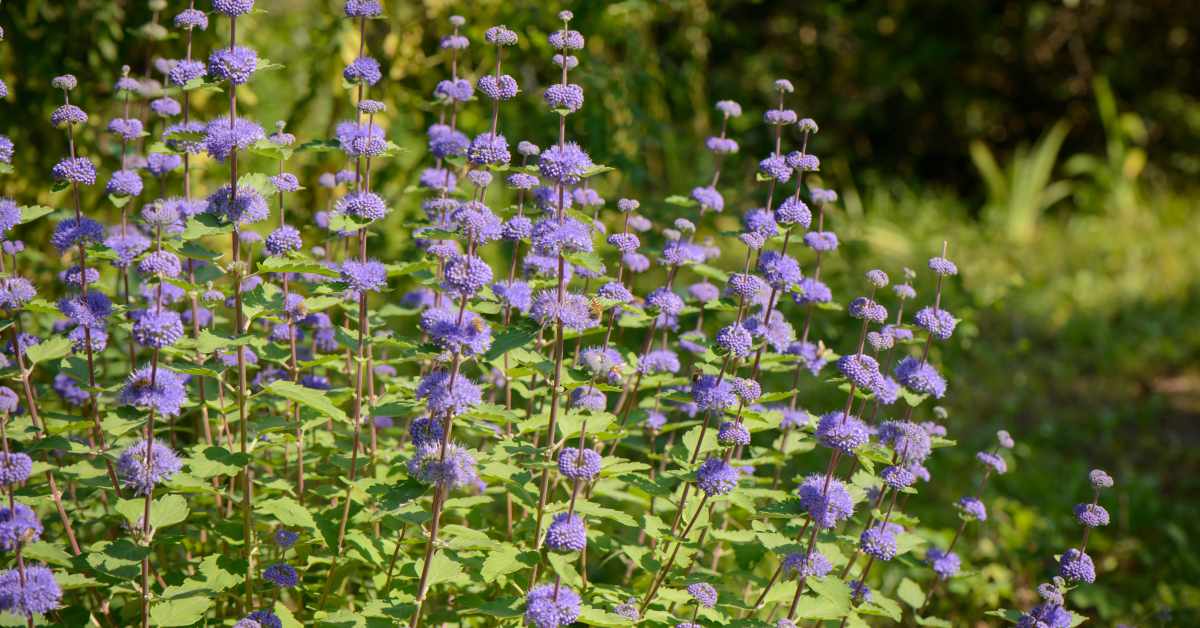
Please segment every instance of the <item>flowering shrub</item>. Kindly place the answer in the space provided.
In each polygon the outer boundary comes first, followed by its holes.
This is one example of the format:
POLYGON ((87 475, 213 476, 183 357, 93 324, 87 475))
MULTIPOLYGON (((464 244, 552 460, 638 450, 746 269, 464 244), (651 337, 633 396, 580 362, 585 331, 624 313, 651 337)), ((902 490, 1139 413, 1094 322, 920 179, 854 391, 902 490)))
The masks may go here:
MULTIPOLYGON (((675 220, 656 226, 634 197, 608 204, 606 172, 567 125, 585 101, 586 41, 567 10, 537 46, 503 25, 487 28, 476 52, 458 15, 439 43, 450 73, 435 89, 425 168, 415 175, 423 216, 396 218, 395 201, 374 191, 374 169, 401 149, 387 139, 388 104, 369 97, 385 73, 366 45, 383 11, 378 0, 348 0, 343 14, 356 25, 359 51, 341 76, 354 109, 331 138, 300 142, 279 122, 269 134, 239 99, 272 64, 253 50, 253 0, 216 0, 209 15, 189 5, 174 18, 186 57, 154 64, 166 85, 124 71, 114 90, 122 114, 106 125, 120 152, 94 157, 75 138, 90 119, 75 76, 53 78, 64 99, 48 120, 66 134, 68 152, 47 175, 65 210, 0 201, 0 307, 6 315, 0 412, 1 549, 11 558, 0 576, 0 609, 31 624, 299 626, 324 624, 627 625, 796 624, 809 619, 861 626, 870 618, 950 626, 935 614, 935 594, 972 559, 958 546, 969 523, 988 521, 985 482, 1008 471, 1011 435, 978 454, 979 481, 957 504, 962 524, 944 549, 915 516, 930 457, 949 444, 945 412, 932 404, 954 390, 935 362, 934 343, 953 342, 958 321, 943 301, 943 287, 959 273, 944 244, 922 272, 866 270, 854 295, 834 295, 821 269, 838 251, 838 201, 808 147, 819 126, 790 108, 791 82, 774 81, 762 129, 775 140, 754 181, 721 181, 722 167, 740 151, 728 122, 744 114, 741 104, 722 99, 720 132, 702 141, 716 164, 689 193, 664 199, 675 220), (539 91, 548 111, 544 146, 505 138, 503 103, 526 95, 503 61, 546 45, 554 82, 539 91), (62 266, 59 285, 32 284, 21 230, 40 218, 57 221, 50 242, 62 266), (291 202, 304 183, 293 172, 295 159, 314 159, 338 169, 315 182, 337 196, 328 208, 310 213, 291 202), (763 206, 746 210, 738 233, 714 234, 708 222, 726 209, 722 186, 752 186, 763 206), (193 34, 219 23, 229 36, 202 61, 193 57, 193 34), (97 185, 105 171, 112 217, 82 203, 80 188, 97 185), (798 393, 801 379, 813 379, 840 399, 833 407, 812 405, 798 393), (402 223, 413 237, 402 261, 381 256, 402 223), (224 92, 220 110, 197 112, 196 91, 224 92), (467 107, 483 109, 484 128, 459 128, 467 107), (740 266, 720 268, 722 250, 737 252, 740 266), (131 117, 146 102, 154 119, 131 117), (478 60, 485 74, 463 75, 478 60)), ((1095 581, 1086 533, 1109 522, 1098 493, 1113 480, 1095 471, 1096 498, 1075 508, 1084 542, 1061 555, 1058 577, 1019 625, 1072 626, 1065 600, 1068 584, 1095 581)))

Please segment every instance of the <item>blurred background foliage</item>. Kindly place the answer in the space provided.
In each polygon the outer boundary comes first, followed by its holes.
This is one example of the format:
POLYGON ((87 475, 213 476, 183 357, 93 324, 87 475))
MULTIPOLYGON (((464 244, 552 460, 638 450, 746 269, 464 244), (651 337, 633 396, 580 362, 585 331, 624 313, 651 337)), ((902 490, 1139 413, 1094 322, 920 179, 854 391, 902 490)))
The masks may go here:
MULTIPOLYGON (((597 161, 619 169, 597 184, 605 196, 636 195, 649 215, 664 221, 686 211, 661 201, 699 184, 712 170, 701 143, 717 122, 713 101, 740 100, 748 113, 730 126, 743 151, 722 176, 728 209, 714 227, 734 230, 741 212, 761 202, 751 172, 770 149, 770 136, 760 122, 771 80, 784 76, 797 85, 789 104, 822 125, 810 148, 823 160, 822 184, 839 189, 843 202, 830 222, 846 243, 826 277, 849 277, 876 264, 892 272, 919 265, 947 239, 963 272, 944 301, 965 321, 957 341, 939 349, 952 379, 949 427, 962 446, 939 455, 920 511, 934 529, 957 524, 950 503, 971 486, 962 470, 998 427, 1008 428, 1019 440, 1015 469, 992 485, 992 519, 973 534, 967 560, 978 571, 954 582, 938 614, 974 620, 996 606, 1029 608, 1035 584, 1052 573, 1052 558, 1077 537, 1071 506, 1087 497, 1085 472, 1096 465, 1117 476, 1112 526, 1093 539, 1100 580, 1072 595, 1073 603, 1105 625, 1196 625, 1200 620, 1197 506, 1200 501, 1200 326, 1200 225, 1195 178, 1200 171, 1200 12, 1169 0, 947 2, 938 0, 788 1, 677 0, 567 1, 589 42, 579 74, 588 102, 569 124, 597 161)), ((23 203, 62 204, 49 190, 49 168, 63 151, 63 137, 46 120, 60 96, 49 89, 49 77, 69 71, 81 78, 76 100, 94 116, 82 140, 107 172, 115 168, 117 145, 101 130, 120 109, 110 90, 124 63, 143 75, 155 56, 182 57, 182 41, 159 27, 185 5, 176 0, 158 17, 140 0, 75 0, 71 2, 5 2, 0 9, 8 43, 0 47, 0 74, 13 91, 0 112, 0 129, 17 143, 16 174, 3 178, 2 191, 23 203)), ((408 151, 380 168, 377 181, 401 209, 382 247, 410 256, 401 225, 416 212, 417 196, 405 192, 425 161, 424 128, 435 118, 429 95, 449 70, 436 45, 451 13, 464 13, 473 45, 460 69, 470 79, 489 69, 492 54, 478 45, 487 26, 504 22, 523 37, 505 61, 526 95, 502 110, 501 129, 511 140, 552 141, 556 119, 540 103, 541 89, 554 77, 544 36, 558 7, 534 0, 385 0, 388 20, 368 26, 369 47, 381 59, 386 79, 371 95, 388 103, 388 135, 408 151)), ((352 113, 339 74, 357 50, 338 0, 259 0, 268 13, 246 19, 239 37, 285 69, 261 73, 240 95, 243 110, 268 126, 278 118, 303 140, 331 137, 336 122, 352 113)), ((323 154, 303 156, 294 167, 310 189, 298 200, 314 211, 329 202, 314 178, 340 166, 323 154)), ((459 121, 471 133, 486 127, 484 106, 468 106, 459 121)), ((201 118, 219 115, 222 104, 200 94, 195 104, 201 118)), ((196 55, 205 57, 218 33, 199 34, 196 55)), ((93 214, 112 210, 98 197, 89 199, 93 214)))

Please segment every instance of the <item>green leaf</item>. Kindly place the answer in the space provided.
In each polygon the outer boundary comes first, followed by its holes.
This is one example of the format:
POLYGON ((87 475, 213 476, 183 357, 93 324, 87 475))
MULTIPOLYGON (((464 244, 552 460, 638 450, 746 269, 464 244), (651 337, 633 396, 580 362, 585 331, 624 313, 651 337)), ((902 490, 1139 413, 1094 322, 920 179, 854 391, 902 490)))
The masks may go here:
POLYGON ((672 195, 665 198, 665 203, 672 205, 683 207, 694 207, 698 205, 696 201, 686 196, 678 195, 672 195))
POLYGON ((193 259, 212 261, 221 257, 221 254, 201 246, 193 242, 186 242, 180 247, 179 252, 186 257, 193 259))
POLYGON ((323 416, 333 418, 343 422, 349 421, 346 414, 332 403, 323 391, 307 388, 292 382, 280 380, 272 382, 265 387, 263 391, 280 396, 313 409, 323 416))
POLYGON ((615 170, 615 168, 600 164, 594 164, 585 170, 582 176, 586 178, 613 171, 615 170))
POLYGON ((876 592, 869 603, 859 609, 866 614, 875 614, 887 617, 896 622, 901 620, 903 612, 898 603, 891 599, 880 595, 876 592))
POLYGON ((210 236, 229 233, 233 231, 233 226, 224 224, 214 215, 205 213, 201 213, 189 218, 186 224, 185 229, 181 237, 185 241, 197 239, 210 236))
POLYGON ((927 617, 915 616, 915 624, 922 626, 932 626, 936 628, 953 628, 953 624, 946 620, 935 617, 927 617))
POLYGON ((1018 622, 1023 615, 1020 611, 1011 609, 995 609, 997 610, 988 611, 984 614, 987 615, 997 617, 1014 624, 1018 622))
POLYGON ((915 609, 923 608, 925 595, 920 586, 909 578, 903 578, 897 588, 897 596, 907 605, 915 609))
POLYGON ((266 139, 261 139, 249 147, 249 151, 253 154, 269 158, 277 161, 289 159, 295 149, 291 147, 276 144, 266 139))
POLYGON ((238 346, 243 346, 251 343, 253 339, 250 335, 240 338, 229 338, 217 335, 205 329, 201 331, 200 335, 196 340, 196 348, 199 353, 206 354, 212 353, 218 350, 227 349, 231 349, 238 346))
POLYGON ((31 366, 44 361, 60 359, 68 354, 71 347, 71 343, 70 339, 64 336, 55 336, 29 347, 25 351, 26 357, 31 361, 31 366))
POLYGON ((57 582, 63 590, 72 590, 102 586, 102 583, 90 577, 81 574, 67 573, 56 573, 55 578, 57 582))
POLYGON ((522 551, 512 545, 506 544, 490 552, 484 562, 480 575, 484 582, 492 582, 497 578, 523 569, 526 565, 519 560, 522 551))
POLYGON ((246 454, 232 452, 222 447, 213 445, 206 447, 188 459, 188 467, 193 475, 205 479, 221 475, 232 476, 237 474, 245 467, 250 457, 246 454))
POLYGON ((314 260, 299 256, 289 256, 285 257, 267 257, 258 264, 259 272, 283 272, 315 274, 330 277, 338 277, 339 273, 322 265, 314 260))
POLYGON ((20 209, 21 218, 19 223, 25 224, 36 220, 56 210, 53 208, 37 205, 33 206, 22 206, 20 209))
POLYGON ((239 189, 244 188, 250 188, 257 192, 265 198, 269 198, 276 193, 276 191, 268 176, 262 173, 249 173, 238 178, 237 184, 239 189))
POLYGON ((638 527, 638 523, 632 516, 625 512, 601 506, 593 502, 583 501, 576 502, 576 511, 590 517, 596 517, 608 519, 627 527, 638 527))
POLYGON ((565 259, 574 265, 583 267, 590 271, 597 273, 603 272, 604 266, 600 256, 593 252, 578 252, 565 255, 565 259))
POLYGON ((283 628, 303 628, 303 624, 295 618, 290 609, 280 601, 276 601, 274 607, 274 613, 280 620, 283 628))
POLYGON ((316 522, 308 510, 291 497, 283 496, 275 498, 258 501, 254 508, 256 513, 273 517, 285 526, 296 527, 301 527, 313 532, 315 537, 320 538, 316 522))
MULTIPOLYGON (((428 579, 428 585, 432 586, 438 583, 451 580, 462 573, 462 565, 450 558, 446 552, 438 552, 434 554, 430 567, 428 579)), ((424 559, 422 558, 416 562, 416 569, 417 573, 421 573, 424 565, 424 559)))
POLYGON ((151 510, 150 522, 154 529, 159 530, 184 521, 190 512, 186 501, 182 496, 175 494, 169 494, 154 500, 151 510))
POLYGON ((837 611, 837 617, 850 613, 852 609, 850 588, 846 583, 835 577, 827 577, 820 578, 811 578, 808 583, 811 590, 820 598, 830 603, 837 611))
POLYGON ((347 214, 337 214, 330 217, 329 226, 329 231, 336 231, 353 232, 363 228, 371 223, 371 221, 366 221, 347 214))
POLYGON ((190 626, 200 621, 206 614, 214 599, 210 590, 194 582, 179 586, 167 588, 160 599, 151 606, 151 624, 155 626, 190 626))
POLYGON ((578 559, 576 553, 567 553, 563 554, 555 553, 550 553, 545 556, 547 560, 551 565, 553 570, 557 575, 561 576, 563 584, 576 588, 577 591, 582 583, 582 579, 576 570, 575 565, 578 559))
POLYGON ((578 620, 583 623, 592 626, 613 627, 630 625, 630 621, 623 617, 607 611, 595 608, 585 604, 581 606, 580 613, 578 620))
MULTIPOLYGON (((684 435, 682 439, 688 459, 690 460, 700 438, 702 426, 697 425, 688 430, 684 435)), ((704 441, 700 446, 699 452, 702 454, 707 451, 715 450, 717 447, 716 430, 712 429, 704 430, 704 441)))
POLYGON ((201 562, 198 570, 199 574, 198 582, 214 592, 219 592, 239 585, 243 582, 246 571, 246 564, 243 559, 231 557, 223 554, 216 553, 205 556, 201 562))
MULTIPOLYGON (((189 512, 187 504, 182 496, 169 494, 156 499, 151 505, 150 520, 151 526, 157 530, 179 523, 185 520, 189 512)), ((120 499, 115 509, 124 516, 131 526, 138 526, 144 514, 145 498, 120 499)))
POLYGON ((27 544, 22 549, 25 560, 33 560, 54 565, 65 567, 71 566, 72 562, 71 556, 60 546, 44 541, 38 541, 38 542, 27 544))
POLYGON ((712 279, 722 284, 728 282, 729 274, 722 270, 702 263, 690 265, 690 269, 697 274, 709 279, 712 279))
POLYGON ((483 357, 488 361, 493 361, 501 357, 506 353, 512 350, 526 345, 533 341, 537 334, 538 328, 531 320, 523 318, 520 322, 509 326, 495 338, 490 348, 483 357))
POLYGON ((337 139, 329 139, 325 140, 312 140, 299 145, 298 150, 302 151, 317 152, 329 152, 339 150, 340 145, 337 139))

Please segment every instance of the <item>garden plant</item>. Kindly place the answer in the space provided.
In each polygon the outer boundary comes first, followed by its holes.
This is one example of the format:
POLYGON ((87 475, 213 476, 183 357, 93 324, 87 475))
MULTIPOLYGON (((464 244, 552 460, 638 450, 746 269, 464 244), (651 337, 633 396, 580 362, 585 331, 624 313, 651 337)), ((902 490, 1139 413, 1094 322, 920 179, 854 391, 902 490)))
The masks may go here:
MULTIPOLYGON (((1036 602, 974 618, 950 615, 959 580, 981 577, 996 556, 975 552, 973 528, 988 520, 995 479, 1017 463, 1018 429, 975 431, 950 411, 957 381, 972 376, 938 362, 961 324, 947 289, 963 279, 956 259, 973 255, 947 235, 894 269, 835 264, 855 220, 812 147, 821 133, 789 79, 765 77, 755 93, 731 93, 711 104, 716 127, 687 141, 710 158, 666 197, 647 197, 588 150, 598 139, 572 117, 605 95, 585 90, 590 42, 568 9, 547 5, 533 30, 473 23, 468 2, 445 22, 430 71, 443 76, 423 103, 390 102, 380 95, 385 76, 372 45, 392 29, 379 0, 348 0, 338 8, 358 51, 329 90, 349 113, 324 136, 295 137, 284 123, 257 117, 259 75, 289 71, 286 50, 256 50, 256 28, 274 18, 252 0, 151 1, 161 37, 152 60, 129 58, 114 86, 67 74, 21 77, 54 86, 61 102, 27 125, 53 125, 69 147, 49 172, 17 173, 13 154, 43 149, 0 138, 0 177, 39 178, 45 190, 0 199, 0 480, 7 496, 0 508, 0 609, 4 625, 289 627, 296 626, 953 626, 986 624, 1068 628, 1088 619, 1071 606, 1072 592, 1096 581, 1094 540, 1110 522, 1104 492, 1115 480, 1101 469, 1063 483, 1061 512, 1045 515, 1081 525, 1080 541, 1047 558, 1036 602), (388 129, 397 108, 419 108, 427 123, 426 144, 398 145, 388 129), (382 165, 401 159, 414 166, 403 193, 381 192, 382 165), (951 468, 932 464, 960 442, 989 443, 951 468), (530 101, 541 107, 528 138, 506 131, 530 101), (747 155, 739 132, 767 138, 768 154, 747 155), (927 488, 940 482, 959 489, 957 501, 930 499, 927 488), (922 522, 947 511, 958 517, 949 528, 922 522)), ((0 109, 21 98, 21 84, 0 84, 0 109)))

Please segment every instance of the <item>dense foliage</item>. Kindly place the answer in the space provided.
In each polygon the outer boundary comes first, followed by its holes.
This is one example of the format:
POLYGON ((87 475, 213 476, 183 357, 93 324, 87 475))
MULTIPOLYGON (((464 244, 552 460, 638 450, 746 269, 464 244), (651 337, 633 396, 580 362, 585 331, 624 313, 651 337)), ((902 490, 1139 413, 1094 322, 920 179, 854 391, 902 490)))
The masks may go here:
MULTIPOLYGON (((184 60, 151 60, 157 82, 126 68, 113 85, 116 114, 104 125, 80 108, 105 89, 64 74, 50 82, 62 101, 39 114, 61 130, 65 155, 44 175, 30 175, 20 139, 3 156, 18 199, 29 183, 54 181, 46 206, 31 199, 5 203, 5 373, 5 547, 13 558, 0 606, 34 622, 178 625, 219 621, 258 625, 429 622, 623 625, 635 615, 652 624, 801 621, 955 623, 981 617, 978 597, 1011 621, 1067 626, 1083 618, 1065 609, 1096 576, 1087 531, 1109 524, 1100 490, 1113 484, 1101 471, 1057 488, 1041 520, 1068 522, 1073 501, 1084 538, 1053 549, 1055 566, 1013 571, 985 543, 963 546, 993 507, 989 481, 1007 473, 1016 442, 950 412, 959 381, 972 375, 940 364, 961 338, 978 338, 977 322, 957 318, 952 297, 980 261, 950 262, 943 237, 973 252, 987 243, 933 231, 924 250, 873 252, 862 244, 888 244, 845 196, 808 146, 822 136, 815 122, 793 112, 791 81, 756 86, 762 123, 732 100, 718 102, 712 135, 670 139, 710 151, 681 185, 621 175, 625 160, 596 164, 608 138, 592 124, 593 44, 566 13, 539 28, 471 27, 455 16, 421 80, 435 86, 425 111, 385 96, 387 64, 370 57, 372 41, 390 41, 374 1, 354 0, 325 17, 344 21, 350 50, 332 139, 296 138, 282 122, 270 133, 253 121, 272 107, 271 76, 292 72, 254 52, 257 28, 275 17, 245 0, 217 0, 213 14, 186 11, 173 19, 180 41, 148 38, 188 52, 184 60), (388 127, 422 117, 431 123, 424 149, 388 127), (977 455, 944 449, 962 436, 985 447, 977 455), (1013 593, 1015 578, 1038 592, 1041 602, 1013 593), (888 274, 864 264, 868 256, 892 258, 888 274), (664 201, 641 193, 668 186, 664 201)), ((973 153, 994 194, 987 216, 1014 243, 1031 242, 1042 210, 1063 196, 1054 182, 1028 193, 1019 182, 1045 175, 1045 141, 1030 166, 1009 180, 980 145, 973 153)), ((1138 149, 1109 145, 1110 158, 1126 166, 1138 149)), ((1029 523, 1002 519, 999 534, 1021 536, 1029 523)), ((1137 189, 1119 176, 1109 184, 1114 199, 1137 189)), ((977 298, 995 302, 1007 288, 997 285, 977 298)))

